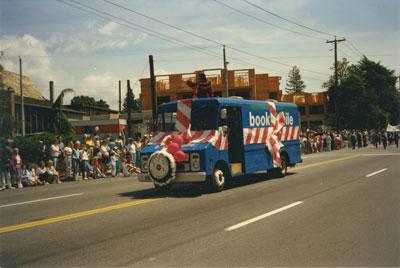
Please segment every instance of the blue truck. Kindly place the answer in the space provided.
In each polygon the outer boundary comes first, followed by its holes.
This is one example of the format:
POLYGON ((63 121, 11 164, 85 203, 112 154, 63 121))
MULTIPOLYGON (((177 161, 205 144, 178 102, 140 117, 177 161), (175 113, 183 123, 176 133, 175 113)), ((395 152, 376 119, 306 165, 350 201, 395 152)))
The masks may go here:
POLYGON ((158 107, 156 129, 157 129, 149 143, 142 150, 140 154, 141 164, 141 172, 138 176, 138 180, 142 182, 153 182, 157 190, 167 190, 173 183, 188 182, 206 182, 213 191, 223 191, 227 181, 239 176, 263 171, 267 171, 278 177, 284 177, 287 173, 287 168, 301 162, 299 115, 296 104, 276 102, 246 100, 233 98, 206 98, 190 100, 190 107, 184 110, 190 121, 190 128, 185 134, 177 130, 177 113, 179 116, 179 101, 163 104, 158 107), (184 158, 176 161, 166 148, 165 140, 176 135, 183 135, 185 138, 180 150, 184 152, 184 158))

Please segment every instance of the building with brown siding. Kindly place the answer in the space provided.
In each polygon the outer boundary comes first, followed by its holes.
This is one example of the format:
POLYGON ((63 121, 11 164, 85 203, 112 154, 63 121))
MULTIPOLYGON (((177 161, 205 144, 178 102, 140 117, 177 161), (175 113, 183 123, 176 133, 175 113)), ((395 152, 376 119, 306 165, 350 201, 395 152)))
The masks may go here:
MULTIPOLYGON (((254 69, 241 69, 237 70, 228 70, 228 80, 229 96, 240 96, 245 99, 260 100, 274 99, 283 102, 290 102, 298 105, 301 116, 301 125, 303 130, 310 129, 324 129, 331 128, 334 124, 334 119, 329 115, 327 106, 328 100, 327 92, 311 93, 300 93, 283 95, 280 89, 280 83, 281 77, 277 76, 269 76, 269 74, 256 74, 254 69)), ((157 106, 164 103, 193 97, 193 89, 189 87, 183 81, 189 80, 198 81, 198 72, 163 75, 156 75, 156 100, 157 106)), ((224 80, 224 69, 206 69, 202 70, 212 83, 214 90, 216 96, 225 97, 224 80)), ((152 110, 151 89, 150 78, 140 79, 141 83, 141 92, 140 97, 142 101, 142 110, 147 111, 152 110)), ((148 115, 151 118, 150 112, 148 115)))
MULTIPOLYGON (((49 114, 52 106, 52 102, 46 99, 36 87, 29 77, 25 76, 22 76, 22 80, 24 100, 25 130, 26 134, 31 134, 41 132, 49 131, 49 114)), ((15 73, 4 70, 2 70, 0 74, 1 78, 0 91, 0 95, 1 105, 6 109, 8 115, 15 119, 17 122, 21 122, 22 117, 21 114, 20 80, 20 75, 15 73)), ((85 113, 67 108, 63 106, 62 110, 69 120, 80 120, 84 118, 85 113)))
MULTIPOLYGON (((269 74, 256 74, 254 69, 228 70, 228 82, 229 96, 240 96, 246 99, 262 100, 271 99, 280 100, 283 92, 279 89, 281 76, 269 76, 269 74)), ((164 103, 193 97, 193 89, 186 85, 185 81, 189 80, 194 81, 198 81, 198 71, 191 73, 186 73, 163 75, 156 75, 156 100, 157 106, 164 103)), ((224 86, 224 69, 206 69, 201 71, 205 73, 207 77, 212 83, 214 90, 215 96, 226 97, 224 86)), ((141 92, 140 96, 143 110, 152 110, 151 89, 150 78, 145 78, 140 80, 141 84, 141 92)))
POLYGON ((334 118, 328 114, 328 106, 327 108, 329 98, 327 92, 309 93, 304 92, 302 93, 298 93, 283 95, 281 101, 284 102, 289 102, 297 104, 299 111, 301 115, 301 124, 302 130, 309 129, 324 129, 331 128, 334 123, 334 118))

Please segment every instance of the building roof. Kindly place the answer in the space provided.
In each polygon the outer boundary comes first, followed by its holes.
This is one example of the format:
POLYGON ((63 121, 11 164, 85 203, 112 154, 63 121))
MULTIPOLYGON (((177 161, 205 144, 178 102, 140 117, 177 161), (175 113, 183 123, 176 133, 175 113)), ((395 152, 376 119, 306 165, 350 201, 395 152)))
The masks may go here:
MULTIPOLYGON (((1 72, 2 79, 2 83, 0 86, 0 90, 9 90, 9 89, 13 90, 16 96, 20 96, 20 75, 15 73, 4 70, 2 71, 1 72)), ((41 100, 45 100, 44 96, 43 96, 28 76, 22 76, 23 92, 24 97, 28 97, 34 99, 41 100)))

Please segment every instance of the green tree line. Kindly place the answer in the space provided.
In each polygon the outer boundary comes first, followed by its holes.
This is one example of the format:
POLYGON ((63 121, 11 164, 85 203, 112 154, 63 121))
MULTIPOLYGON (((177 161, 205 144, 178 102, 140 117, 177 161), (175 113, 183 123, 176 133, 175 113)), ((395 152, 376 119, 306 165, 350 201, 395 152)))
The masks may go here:
POLYGON ((391 70, 384 66, 379 62, 375 62, 364 56, 357 64, 350 64, 346 58, 338 62, 338 78, 337 99, 336 101, 335 85, 333 76, 327 81, 322 86, 328 90, 329 101, 328 106, 329 112, 339 118, 340 129, 379 129, 386 128, 388 123, 396 126, 400 120, 400 99, 399 94, 396 88, 396 80, 395 71, 391 70), (338 110, 335 115, 335 104, 337 102, 338 110))

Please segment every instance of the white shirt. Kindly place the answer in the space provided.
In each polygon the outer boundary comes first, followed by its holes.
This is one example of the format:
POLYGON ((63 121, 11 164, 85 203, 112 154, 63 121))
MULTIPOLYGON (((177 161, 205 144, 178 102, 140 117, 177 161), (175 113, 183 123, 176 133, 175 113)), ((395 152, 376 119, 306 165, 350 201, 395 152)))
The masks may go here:
POLYGON ((109 154, 109 147, 107 146, 102 145, 100 148, 100 150, 101 154, 107 156, 108 158, 109 154))
POLYGON ((36 173, 38 176, 47 172, 47 168, 46 167, 40 168, 42 167, 38 167, 36 171, 36 173))
POLYGON ((71 148, 68 146, 67 145, 64 149, 64 154, 67 156, 71 156, 72 152, 72 148, 71 148))
POLYGON ((131 143, 129 143, 128 146, 128 150, 130 154, 132 154, 136 153, 136 148, 135 144, 131 143))
POLYGON ((56 144, 52 144, 50 147, 50 151, 51 157, 58 157, 60 152, 60 149, 57 143, 57 146, 56 144))
POLYGON ((83 160, 89 160, 89 156, 87 151, 82 150, 80 154, 80 159, 83 160))
POLYGON ((54 167, 53 165, 52 167, 48 167, 47 170, 50 176, 51 175, 56 175, 57 177, 58 173, 54 167))
POLYGON ((130 176, 130 175, 127 164, 124 164, 123 169, 123 173, 125 177, 130 176))

